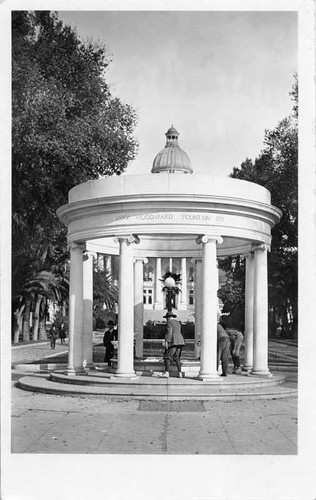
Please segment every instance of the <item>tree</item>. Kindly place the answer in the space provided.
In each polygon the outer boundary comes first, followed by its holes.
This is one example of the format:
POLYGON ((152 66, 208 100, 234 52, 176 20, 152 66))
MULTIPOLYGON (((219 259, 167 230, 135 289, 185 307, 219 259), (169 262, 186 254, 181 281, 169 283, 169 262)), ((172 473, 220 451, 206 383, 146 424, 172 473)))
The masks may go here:
POLYGON ((114 311, 116 305, 118 301, 118 289, 112 278, 112 275, 106 270, 100 270, 95 264, 93 275, 93 299, 94 303, 93 308, 95 312, 102 310, 106 307, 110 311, 114 311))
POLYGON ((245 265, 243 257, 239 255, 238 256, 219 259, 219 267, 225 271, 226 277, 225 282, 218 291, 218 296, 223 303, 222 313, 230 313, 226 320, 227 326, 237 328, 243 331, 244 327, 244 317, 245 297, 245 283, 244 279, 245 265))
POLYGON ((132 108, 111 95, 104 78, 105 70, 109 63, 105 48, 91 43, 83 44, 72 29, 58 21, 57 14, 46 12, 31 13, 15 10, 12 17, 12 53, 13 57, 12 86, 13 194, 18 188, 19 196, 13 196, 13 213, 25 219, 29 226, 39 223, 43 228, 48 221, 49 229, 57 223, 56 208, 67 202, 68 191, 76 184, 105 175, 120 174, 126 169, 128 162, 135 157, 137 144, 131 135, 137 119, 132 108))
POLYGON ((298 292, 297 285, 298 281, 297 266, 297 236, 298 200, 298 87, 296 74, 291 96, 294 102, 293 107, 293 114, 279 122, 276 128, 272 130, 266 130, 264 141, 265 148, 254 162, 247 158, 239 168, 234 168, 231 177, 258 183, 271 191, 271 203, 282 210, 282 219, 272 230, 272 244, 268 262, 269 304, 270 316, 270 327, 273 331, 280 319, 286 334, 296 335, 297 321, 297 296, 298 292))
MULTIPOLYGON (((53 245, 43 250, 40 245, 35 248, 31 248, 32 259, 23 248, 20 253, 16 252, 13 256, 12 265, 12 300, 14 315, 14 343, 18 342, 22 330, 24 342, 29 340, 29 321, 30 311, 34 312, 33 336, 33 340, 37 340, 39 325, 45 323, 46 301, 48 299, 61 302, 68 296, 69 289, 67 261, 68 257, 67 253, 57 252, 57 245, 53 245)), ((46 338, 46 332, 40 329, 40 338, 46 338)))
MULTIPOLYGON (((105 78, 106 68, 110 62, 105 46, 91 42, 83 43, 72 28, 58 20, 58 15, 49 11, 13 11, 12 16, 12 226, 13 255, 23 255, 23 260, 39 258, 43 261, 49 248, 61 246, 66 253, 66 230, 56 217, 56 209, 67 202, 68 192, 76 184, 105 175, 121 174, 137 153, 137 144, 132 135, 136 122, 135 111, 127 104, 122 103, 118 97, 112 96, 105 78)), ((25 307, 26 295, 21 302, 25 307)))

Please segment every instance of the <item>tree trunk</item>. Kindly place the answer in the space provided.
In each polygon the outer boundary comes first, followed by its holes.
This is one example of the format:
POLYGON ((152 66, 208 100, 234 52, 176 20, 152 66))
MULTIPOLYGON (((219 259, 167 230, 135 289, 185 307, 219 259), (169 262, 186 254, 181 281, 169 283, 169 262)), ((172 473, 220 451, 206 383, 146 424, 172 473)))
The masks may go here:
POLYGON ((298 335, 298 315, 297 304, 295 304, 292 306, 293 318, 293 338, 297 339, 298 335))
POLYGON ((38 340, 39 321, 39 317, 41 302, 43 298, 43 296, 38 294, 35 306, 34 314, 33 331, 33 340, 38 340))
POLYGON ((15 343, 19 343, 19 340, 22 328, 22 316, 25 306, 24 304, 23 306, 22 306, 14 312, 14 335, 13 342, 15 343))
POLYGON ((287 311, 288 313, 287 305, 286 303, 283 307, 282 313, 283 319, 283 336, 284 338, 288 338, 289 336, 289 327, 288 318, 287 311))
POLYGON ((44 296, 43 298, 40 305, 39 318, 39 332, 38 339, 41 340, 47 340, 46 325, 46 299, 44 296))
POLYGON ((23 317, 22 334, 23 342, 29 342, 30 338, 30 316, 31 300, 27 299, 26 302, 23 317))

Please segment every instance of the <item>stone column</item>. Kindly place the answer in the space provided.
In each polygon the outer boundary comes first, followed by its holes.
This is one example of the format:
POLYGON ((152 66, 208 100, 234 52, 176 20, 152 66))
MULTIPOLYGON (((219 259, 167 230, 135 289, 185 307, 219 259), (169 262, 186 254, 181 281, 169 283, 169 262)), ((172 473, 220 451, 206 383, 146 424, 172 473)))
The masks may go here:
POLYGON ((218 291, 219 289, 219 275, 218 260, 216 260, 216 275, 217 285, 216 283, 217 290, 216 295, 217 293, 217 322, 219 322, 221 315, 221 313, 219 305, 218 291))
POLYGON ((217 270, 216 247, 217 242, 221 243, 223 240, 219 237, 204 235, 196 241, 202 243, 202 327, 201 350, 201 363, 199 377, 201 379, 213 379, 218 377, 217 370, 217 280, 216 276, 217 270))
POLYGON ((73 243, 70 246, 70 273, 69 296, 69 349, 67 373, 70 375, 84 372, 82 355, 83 331, 83 255, 84 245, 73 243))
POLYGON ((155 283, 155 298, 154 309, 157 310, 162 310, 163 308, 163 301, 162 286, 162 282, 159 280, 162 278, 161 269, 161 258, 159 257, 157 259, 156 257, 156 262, 155 283))
POLYGON ((143 357, 143 312, 144 308, 143 303, 143 263, 147 261, 147 259, 141 258, 136 258, 134 265, 134 324, 135 346, 135 355, 138 359, 143 357))
POLYGON ((93 257, 97 255, 88 251, 84 253, 83 260, 83 366, 88 367, 93 365, 93 294, 93 257))
POLYGON ((186 310, 187 308, 187 277, 186 262, 186 258, 181 258, 181 286, 180 284, 181 292, 181 301, 180 299, 179 309, 186 310))
POLYGON ((107 255, 105 259, 105 267, 108 274, 112 275, 112 259, 111 255, 107 255))
POLYGON ((169 258, 169 271, 172 272, 172 258, 169 258))
POLYGON ((135 237, 131 235, 129 236, 119 237, 120 256, 119 275, 119 289, 118 312, 118 365, 115 377, 128 378, 136 377, 133 366, 133 339, 134 319, 133 315, 134 309, 134 302, 133 293, 134 289, 133 276, 133 244, 137 241, 135 237))
POLYGON ((267 252, 268 246, 264 244, 254 248, 254 316, 253 362, 253 368, 251 373, 255 375, 272 376, 268 368, 268 290, 267 267, 267 252))
POLYGON ((202 258, 196 258, 191 260, 192 263, 195 263, 195 294, 194 298, 195 304, 195 357, 200 359, 201 355, 201 348, 202 326, 202 300, 203 302, 202 293, 202 258))
POLYGON ((98 270, 103 271, 104 269, 104 258, 103 254, 97 254, 97 264, 98 270))
POLYGON ((253 252, 249 252, 251 253, 245 255, 245 269, 246 267, 245 276, 245 330, 244 334, 245 336, 244 340, 245 344, 245 358, 244 369, 248 371, 253 368, 253 325, 254 321, 253 314, 254 290, 254 256, 253 252))

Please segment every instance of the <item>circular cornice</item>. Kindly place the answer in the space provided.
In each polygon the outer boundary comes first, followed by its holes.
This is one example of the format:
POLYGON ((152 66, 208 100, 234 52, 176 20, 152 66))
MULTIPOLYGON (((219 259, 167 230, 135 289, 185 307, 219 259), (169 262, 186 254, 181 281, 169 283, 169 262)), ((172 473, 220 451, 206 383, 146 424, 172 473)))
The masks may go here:
MULTIPOLYGON (((158 254, 159 250, 174 253, 172 248, 163 249, 160 241, 175 242, 174 238, 180 239, 180 244, 176 246, 178 253, 194 256, 200 254, 193 241, 197 236, 205 234, 223 238, 223 245, 218 250, 218 255, 230 255, 236 253, 244 253, 251 250, 251 244, 271 244, 271 229, 280 219, 281 211, 271 205, 269 192, 261 186, 240 180, 215 178, 210 176, 181 176, 181 181, 177 182, 178 176, 171 174, 160 176, 157 184, 155 175, 150 174, 146 176, 133 176, 117 177, 88 182, 75 187, 69 194, 70 203, 59 208, 57 212, 58 216, 68 228, 68 242, 83 242, 132 234, 137 234, 141 240, 135 254, 158 254), (155 177, 154 184, 148 182, 155 177)), ((113 243, 107 247, 114 255, 118 250, 113 243)))

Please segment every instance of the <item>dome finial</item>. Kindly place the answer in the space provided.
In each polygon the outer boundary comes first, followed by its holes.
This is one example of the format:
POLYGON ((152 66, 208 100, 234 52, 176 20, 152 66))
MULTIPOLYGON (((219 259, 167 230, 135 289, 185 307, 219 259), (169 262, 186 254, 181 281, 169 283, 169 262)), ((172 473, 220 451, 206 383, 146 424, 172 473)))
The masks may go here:
POLYGON ((172 125, 165 134, 166 138, 166 144, 164 149, 158 153, 154 160, 153 165, 151 172, 154 173, 160 173, 164 172, 173 173, 193 173, 190 159, 186 152, 181 149, 178 143, 178 139, 179 133, 172 125))

